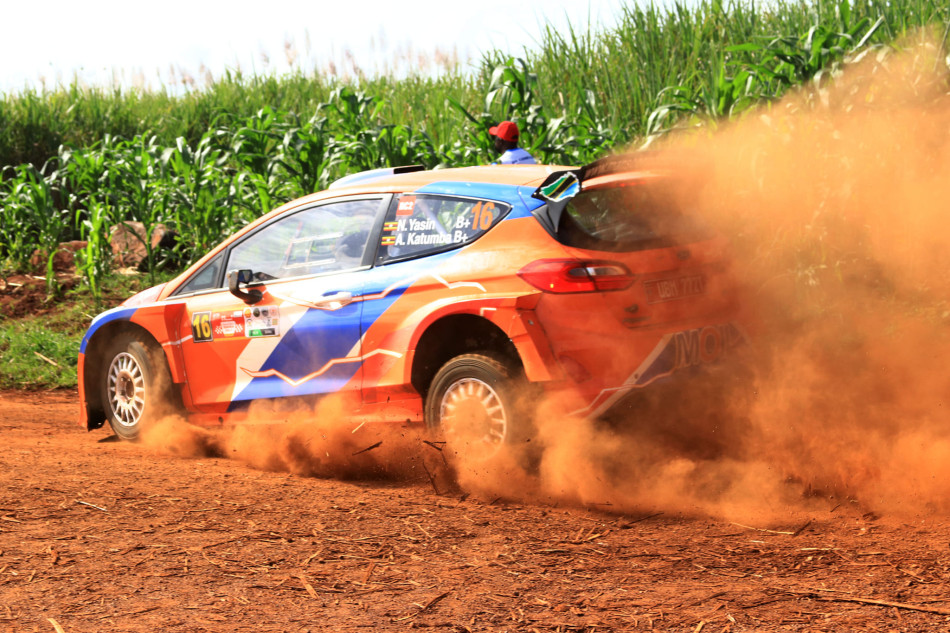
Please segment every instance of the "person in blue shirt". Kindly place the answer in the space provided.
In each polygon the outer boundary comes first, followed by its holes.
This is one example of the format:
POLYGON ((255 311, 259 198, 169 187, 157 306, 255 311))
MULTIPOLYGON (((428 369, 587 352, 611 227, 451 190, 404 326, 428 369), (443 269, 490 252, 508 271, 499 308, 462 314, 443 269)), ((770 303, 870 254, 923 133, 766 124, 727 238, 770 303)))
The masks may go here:
POLYGON ((494 138, 494 149, 501 154, 499 161, 502 164, 536 164, 535 159, 525 150, 518 146, 520 133, 517 124, 512 121, 502 121, 496 126, 490 128, 489 132, 494 138))

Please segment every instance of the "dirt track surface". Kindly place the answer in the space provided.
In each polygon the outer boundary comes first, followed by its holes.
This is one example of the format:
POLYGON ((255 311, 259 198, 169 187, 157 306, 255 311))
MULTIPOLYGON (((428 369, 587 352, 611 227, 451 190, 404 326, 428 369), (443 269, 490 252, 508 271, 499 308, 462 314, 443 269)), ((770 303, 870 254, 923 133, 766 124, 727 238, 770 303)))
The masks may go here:
POLYGON ((867 514, 846 504, 813 516, 807 524, 744 526, 724 521, 664 514, 618 515, 593 509, 533 506, 434 491, 430 481, 336 481, 260 471, 234 460, 164 456, 137 444, 114 442, 106 429, 88 433, 76 426, 76 394, 0 394, 0 479, 0 631, 243 631, 400 630, 416 628, 450 631, 845 631, 927 631, 950 629, 948 522, 918 519, 904 522, 867 514))

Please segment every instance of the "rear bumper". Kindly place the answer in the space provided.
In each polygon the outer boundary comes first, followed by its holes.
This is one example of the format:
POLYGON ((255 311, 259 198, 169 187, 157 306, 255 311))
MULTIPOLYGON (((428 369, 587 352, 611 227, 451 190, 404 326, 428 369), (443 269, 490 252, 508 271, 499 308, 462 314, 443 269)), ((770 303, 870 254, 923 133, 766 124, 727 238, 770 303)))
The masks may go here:
POLYGON ((558 355, 562 363, 567 362, 580 368, 566 372, 575 376, 571 390, 576 392, 576 404, 570 414, 599 418, 633 392, 649 387, 653 383, 689 368, 716 366, 733 357, 749 343, 748 335, 737 322, 704 325, 671 332, 639 332, 625 340, 614 338, 610 344, 598 348, 577 346, 558 355))

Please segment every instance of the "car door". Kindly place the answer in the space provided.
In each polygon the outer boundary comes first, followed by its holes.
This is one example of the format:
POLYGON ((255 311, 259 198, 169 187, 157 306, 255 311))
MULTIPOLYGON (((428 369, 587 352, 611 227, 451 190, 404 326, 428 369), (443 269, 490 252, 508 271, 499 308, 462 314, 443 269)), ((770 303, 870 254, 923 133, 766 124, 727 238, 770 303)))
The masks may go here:
POLYGON ((450 272, 449 278, 443 277, 446 262, 457 256, 460 249, 474 242, 512 209, 511 204, 478 196, 495 191, 487 188, 472 195, 446 195, 423 193, 410 193, 394 196, 381 227, 376 252, 376 267, 367 273, 363 287, 362 339, 364 363, 362 393, 364 404, 387 403, 419 397, 416 389, 406 382, 407 372, 406 363, 411 362, 409 345, 414 330, 420 319, 428 317, 432 310, 487 293, 479 275, 489 261, 483 260, 450 272))
POLYGON ((206 412, 239 410, 254 400, 351 392, 359 395, 362 361, 360 346, 363 276, 372 263, 377 227, 387 198, 376 196, 325 203, 284 214, 230 246, 223 255, 216 287, 190 296, 179 330, 188 391, 194 408, 206 412), (226 286, 227 272, 242 270, 247 282, 233 292, 226 286))

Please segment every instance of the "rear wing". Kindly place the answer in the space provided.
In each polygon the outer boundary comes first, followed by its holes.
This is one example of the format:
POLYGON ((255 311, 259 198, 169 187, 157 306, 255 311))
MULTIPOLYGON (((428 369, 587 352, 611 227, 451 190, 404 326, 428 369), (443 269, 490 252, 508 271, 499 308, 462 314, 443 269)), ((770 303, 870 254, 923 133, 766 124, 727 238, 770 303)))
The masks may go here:
POLYGON ((562 213, 570 200, 586 187, 594 186, 598 180, 607 179, 613 181, 638 178, 655 175, 655 172, 651 173, 651 167, 656 167, 655 152, 639 152, 605 157, 576 169, 564 170, 551 173, 530 196, 546 203, 532 212, 552 236, 556 236, 562 213))
POLYGON ((642 174, 655 164, 656 153, 651 152, 640 152, 605 157, 576 169, 559 171, 551 173, 533 193, 532 197, 549 203, 565 201, 573 197, 584 188, 584 184, 605 176, 617 176, 623 174, 642 174))

